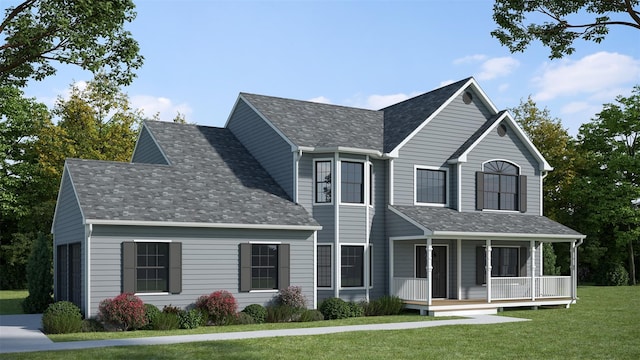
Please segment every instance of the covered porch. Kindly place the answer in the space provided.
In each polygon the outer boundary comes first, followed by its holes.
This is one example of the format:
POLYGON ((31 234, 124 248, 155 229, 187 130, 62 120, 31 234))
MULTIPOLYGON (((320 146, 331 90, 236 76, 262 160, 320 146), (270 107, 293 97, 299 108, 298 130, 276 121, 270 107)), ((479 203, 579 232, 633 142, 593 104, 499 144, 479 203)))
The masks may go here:
MULTIPOLYGON (((451 225, 439 225, 446 230, 432 229, 407 214, 405 208, 401 215, 423 229, 423 234, 390 237, 389 292, 405 301, 406 307, 417 309, 426 314, 437 316, 461 314, 495 313, 501 309, 509 307, 569 306, 577 300, 577 249, 584 239, 583 235, 541 216, 470 213, 462 213, 452 210, 442 213, 453 218, 456 231, 450 231, 451 225), (569 247, 571 258, 570 274, 563 276, 545 276, 543 266, 543 243, 561 243, 569 247), (499 223, 503 223, 504 232, 493 231, 489 232, 470 231, 480 220, 486 220, 485 227, 497 229, 499 223), (516 226, 512 220, 514 216, 518 216, 516 226), (533 225, 522 220, 532 221, 533 225)), ((438 225, 445 224, 445 220, 431 216, 427 219, 438 225)), ((438 214, 443 210, 430 211, 429 215, 438 214)))

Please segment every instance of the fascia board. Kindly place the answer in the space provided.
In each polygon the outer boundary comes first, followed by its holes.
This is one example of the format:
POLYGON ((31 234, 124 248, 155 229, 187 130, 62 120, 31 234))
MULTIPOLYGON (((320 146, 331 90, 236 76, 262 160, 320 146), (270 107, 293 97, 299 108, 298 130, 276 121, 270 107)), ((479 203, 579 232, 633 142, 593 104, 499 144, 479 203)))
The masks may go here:
POLYGON ((400 217, 404 220, 410 223, 419 229, 423 231, 423 236, 430 236, 434 233, 432 231, 408 216, 396 209, 392 206, 388 204, 388 209, 392 212, 400 217))
POLYGON ((84 224, 103 225, 136 226, 178 227, 216 228, 250 229, 273 230, 294 230, 317 231, 321 230, 323 226, 301 225, 285 225, 263 224, 249 224, 227 223, 211 223, 189 222, 155 221, 118 220, 92 219, 87 219, 84 224))

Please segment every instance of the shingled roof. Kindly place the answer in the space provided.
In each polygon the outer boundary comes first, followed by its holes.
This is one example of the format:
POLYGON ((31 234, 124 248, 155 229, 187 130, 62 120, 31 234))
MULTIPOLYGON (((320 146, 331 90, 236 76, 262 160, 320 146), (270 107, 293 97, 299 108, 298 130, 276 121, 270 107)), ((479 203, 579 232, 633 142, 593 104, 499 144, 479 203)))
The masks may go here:
POLYGON ((435 234, 434 235, 446 233, 484 233, 501 234, 505 236, 512 234, 529 234, 544 237, 570 237, 581 238, 585 236, 572 229, 543 216, 487 212, 459 212, 455 209, 420 206, 395 206, 391 207, 435 234))
POLYGON ((245 99, 285 135, 292 142, 298 146, 313 147, 332 147, 345 146, 379 151, 383 150, 383 113, 378 111, 289 99, 245 93, 241 93, 241 98, 245 99))
POLYGON ((288 196, 249 153, 228 129, 152 121, 144 122, 173 165, 160 165, 69 159, 66 164, 85 218, 95 220, 172 222, 223 224, 239 224, 304 227, 320 227, 303 207, 292 202, 288 196))

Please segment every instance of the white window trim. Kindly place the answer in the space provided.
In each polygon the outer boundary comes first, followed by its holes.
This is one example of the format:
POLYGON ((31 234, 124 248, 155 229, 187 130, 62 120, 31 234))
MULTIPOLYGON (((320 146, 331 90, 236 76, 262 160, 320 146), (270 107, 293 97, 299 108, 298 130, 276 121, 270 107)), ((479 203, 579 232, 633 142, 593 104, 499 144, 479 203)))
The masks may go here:
MULTIPOLYGON (((136 243, 171 243, 172 241, 173 240, 161 239, 163 240, 143 239, 134 239, 133 242, 136 243)), ((170 292, 148 292, 150 293, 144 292, 134 292, 135 297, 136 296, 157 296, 170 295, 170 292)), ((137 266, 137 259, 136 261, 136 268, 137 266)))
POLYGON ((363 164, 363 203, 358 203, 342 202, 342 191, 340 191, 340 198, 338 202, 339 205, 354 206, 359 206, 361 207, 368 206, 368 196, 369 188, 368 179, 367 162, 365 159, 361 159, 341 158, 339 161, 338 166, 336 166, 336 169, 339 174, 339 181, 338 183, 341 188, 342 184, 342 174, 341 169, 343 161, 344 162, 359 163, 363 164))
POLYGON ((414 165, 413 176, 413 181, 414 205, 419 206, 447 207, 449 206, 449 173, 449 169, 445 167, 437 167, 421 165, 414 165), (445 204, 439 203, 418 202, 417 197, 417 170, 428 170, 445 171, 445 204))
POLYGON ((249 293, 276 293, 280 290, 276 289, 263 289, 259 290, 249 290, 249 293))
POLYGON ((333 205, 335 197, 335 181, 336 177, 335 173, 334 162, 332 158, 313 158, 312 181, 312 204, 315 206, 320 206, 333 205), (331 201, 327 202, 316 202, 316 168, 317 170, 316 163, 318 162, 329 162, 330 164, 332 181, 331 184, 331 201))
MULTIPOLYGON (((363 243, 339 243, 340 251, 340 257, 342 253, 341 250, 343 246, 359 246, 363 248, 363 282, 364 286, 354 287, 344 287, 340 283, 340 290, 367 290, 367 277, 366 273, 367 269, 367 244, 363 243)), ((341 267, 340 269, 340 277, 342 276, 341 267)), ((342 266, 342 264, 339 265, 342 266)))
MULTIPOLYGON (((317 286, 318 290, 333 290, 334 288, 335 276, 335 270, 334 263, 335 265, 334 257, 335 253, 334 252, 333 243, 318 243, 316 246, 316 251, 318 246, 329 246, 330 248, 330 255, 331 262, 330 266, 331 270, 331 279, 330 284, 332 284, 328 287, 325 287, 317 286)), ((317 268, 317 263, 316 265, 316 270, 317 268)), ((317 274, 316 276, 316 281, 317 279, 317 274)), ((316 260, 317 262, 317 258, 316 256, 316 260)))
POLYGON ((485 172, 485 165, 490 162, 499 161, 510 163, 512 165, 513 165, 518 168, 518 175, 521 175, 522 169, 522 167, 517 163, 511 160, 510 160, 500 158, 494 159, 493 159, 485 161, 482 164, 482 168, 481 166, 482 172, 485 172))
MULTIPOLYGON (((278 246, 278 255, 279 257, 279 252, 280 250, 279 245, 283 245, 281 241, 249 241, 248 243, 252 245, 274 245, 278 246)), ((256 293, 275 293, 279 292, 279 289, 251 289, 247 292, 252 293, 252 292, 256 293)), ((279 275, 279 263, 276 268, 278 272, 278 277, 279 275)), ((253 264, 251 267, 253 268, 253 264)))

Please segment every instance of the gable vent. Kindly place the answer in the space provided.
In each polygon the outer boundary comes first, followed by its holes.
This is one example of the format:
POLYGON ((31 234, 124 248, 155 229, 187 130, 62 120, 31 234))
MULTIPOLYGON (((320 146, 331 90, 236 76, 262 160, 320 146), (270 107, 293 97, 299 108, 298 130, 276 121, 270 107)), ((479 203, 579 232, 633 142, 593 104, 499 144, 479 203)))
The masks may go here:
POLYGON ((473 96, 471 92, 467 91, 463 94, 463 102, 466 104, 470 104, 472 102, 473 98, 473 96))

